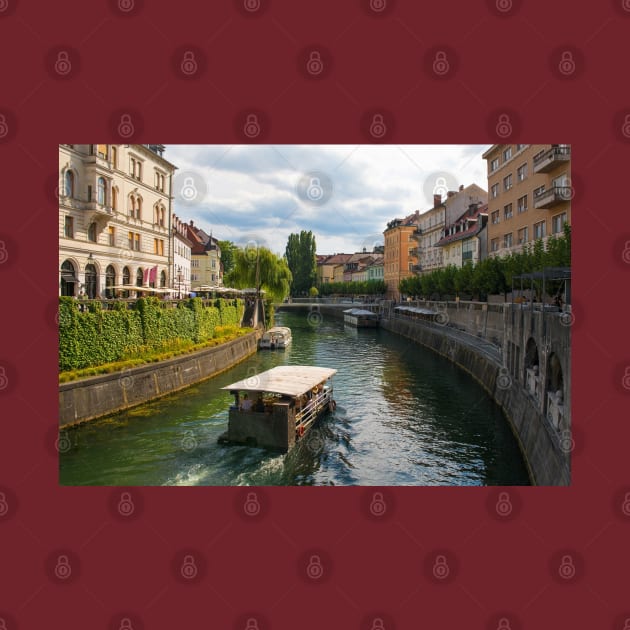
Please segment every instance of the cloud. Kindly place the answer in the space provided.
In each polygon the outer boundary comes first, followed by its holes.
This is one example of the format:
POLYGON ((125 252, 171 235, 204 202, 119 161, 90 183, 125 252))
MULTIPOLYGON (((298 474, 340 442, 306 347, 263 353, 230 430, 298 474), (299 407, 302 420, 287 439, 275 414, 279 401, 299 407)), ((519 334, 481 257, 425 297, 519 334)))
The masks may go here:
POLYGON ((428 177, 439 171, 449 173, 453 181, 466 185, 476 183, 485 189, 487 185, 486 164, 481 157, 488 145, 168 145, 164 156, 178 167, 178 172, 192 173, 206 184, 209 194, 192 204, 183 203, 175 190, 174 212, 184 221, 192 220, 219 238, 241 243, 251 239, 266 244, 279 253, 283 253, 290 233, 305 229, 315 232, 319 253, 360 251, 366 244, 372 245, 392 218, 405 216, 416 210, 424 211, 430 208, 423 187, 428 177), (313 173, 322 173, 332 185, 331 197, 322 205, 313 205, 302 198, 298 190, 300 179, 313 173))

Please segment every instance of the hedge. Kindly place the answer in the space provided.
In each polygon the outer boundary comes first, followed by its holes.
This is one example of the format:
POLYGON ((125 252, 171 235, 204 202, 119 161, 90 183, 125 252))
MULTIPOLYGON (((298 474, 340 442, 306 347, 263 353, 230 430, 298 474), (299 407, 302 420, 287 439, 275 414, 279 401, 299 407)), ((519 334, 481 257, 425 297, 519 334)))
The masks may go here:
POLYGON ((224 325, 240 325, 244 310, 243 300, 217 299, 212 307, 204 307, 200 297, 182 301, 173 309, 162 308, 157 298, 139 298, 129 310, 124 303, 116 304, 113 310, 103 310, 99 302, 89 303, 87 312, 80 312, 77 301, 70 297, 60 297, 59 312, 59 371, 72 370, 95 366, 125 359, 129 355, 140 350, 150 351, 162 348, 170 342, 181 340, 199 343, 213 338, 216 326, 224 325))

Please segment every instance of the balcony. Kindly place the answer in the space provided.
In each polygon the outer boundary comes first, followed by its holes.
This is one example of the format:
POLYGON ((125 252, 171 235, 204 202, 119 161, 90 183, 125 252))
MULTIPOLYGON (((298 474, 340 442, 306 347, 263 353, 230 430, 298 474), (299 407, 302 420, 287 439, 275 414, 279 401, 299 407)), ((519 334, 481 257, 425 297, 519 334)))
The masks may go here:
POLYGON ((419 252, 419 248, 418 247, 414 247, 414 248, 409 249, 409 256, 413 257, 417 257, 419 252))
POLYGON ((571 153, 571 146, 556 146, 537 154, 533 159, 533 173, 544 173, 550 171, 567 162, 570 161, 571 153))
POLYGON ((418 272, 422 270, 423 266, 420 264, 415 264, 413 265, 412 266, 412 270, 418 272))
POLYGON ((423 232, 421 228, 417 228, 411 233, 411 237, 415 239, 419 239, 423 236, 422 235, 423 232))
POLYGON ((539 209, 543 209, 550 208, 559 204, 570 201, 572 196, 572 190, 570 186, 554 186, 551 188, 540 191, 534 193, 534 208, 539 209))

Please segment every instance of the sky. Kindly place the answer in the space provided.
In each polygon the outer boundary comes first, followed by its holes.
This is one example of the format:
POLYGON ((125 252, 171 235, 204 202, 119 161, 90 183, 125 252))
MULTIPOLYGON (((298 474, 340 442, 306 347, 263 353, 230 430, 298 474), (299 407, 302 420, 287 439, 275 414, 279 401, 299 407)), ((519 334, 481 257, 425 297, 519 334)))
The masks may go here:
POLYGON ((220 240, 230 240, 241 246, 254 244, 267 247, 279 255, 284 253, 289 234, 309 230, 315 234, 318 254, 349 253, 372 249, 383 242, 383 232, 388 221, 406 216, 417 210, 423 212, 432 207, 433 193, 475 183, 487 189, 486 163, 481 156, 490 145, 167 145, 163 156, 177 167, 174 183, 174 211, 181 220, 194 223, 220 240))

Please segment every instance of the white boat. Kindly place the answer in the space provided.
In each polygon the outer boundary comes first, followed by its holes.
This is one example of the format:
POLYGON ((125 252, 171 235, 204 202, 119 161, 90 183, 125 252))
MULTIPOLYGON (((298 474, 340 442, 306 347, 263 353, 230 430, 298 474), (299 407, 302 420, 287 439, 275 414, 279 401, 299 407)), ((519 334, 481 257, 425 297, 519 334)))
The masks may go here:
POLYGON ((292 334, 290 328, 286 327, 273 327, 264 332, 260 340, 259 347, 262 349, 285 349, 292 343, 292 334))
POLYGON ((344 322, 349 324, 358 328, 369 327, 378 327, 378 314, 368 310, 354 308, 352 309, 344 310, 344 322))
POLYGON ((287 451, 303 438, 321 415, 336 408, 333 396, 332 376, 336 373, 335 369, 311 366, 279 366, 222 388, 231 392, 235 398, 234 403, 229 410, 228 430, 217 439, 222 444, 241 444, 287 451))

